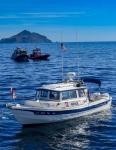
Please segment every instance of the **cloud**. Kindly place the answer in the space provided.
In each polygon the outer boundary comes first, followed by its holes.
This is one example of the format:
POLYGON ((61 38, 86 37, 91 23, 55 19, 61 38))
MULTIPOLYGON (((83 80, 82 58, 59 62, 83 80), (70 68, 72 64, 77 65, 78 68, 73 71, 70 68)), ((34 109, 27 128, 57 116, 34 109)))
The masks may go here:
POLYGON ((79 17, 78 16, 86 14, 86 12, 52 12, 54 13, 48 12, 31 12, 27 13, 18 13, 15 15, 6 15, 0 16, 0 19, 17 18, 57 18, 62 17, 60 18, 64 17, 62 18, 67 17, 77 17, 75 16, 79 17))
POLYGON ((32 12, 34 13, 30 12, 32 13, 23 13, 26 15, 30 15, 34 17, 44 17, 42 18, 51 17, 66 17, 77 16, 82 15, 87 13, 83 12, 51 12, 53 13, 49 12, 32 12))
POLYGON ((62 15, 66 14, 70 14, 68 15, 73 14, 85 14, 85 12, 31 12, 29 13, 22 13, 25 14, 30 14, 28 15, 33 14, 40 14, 44 15, 49 14, 59 14, 57 15, 61 14, 60 15, 64 14, 62 15))

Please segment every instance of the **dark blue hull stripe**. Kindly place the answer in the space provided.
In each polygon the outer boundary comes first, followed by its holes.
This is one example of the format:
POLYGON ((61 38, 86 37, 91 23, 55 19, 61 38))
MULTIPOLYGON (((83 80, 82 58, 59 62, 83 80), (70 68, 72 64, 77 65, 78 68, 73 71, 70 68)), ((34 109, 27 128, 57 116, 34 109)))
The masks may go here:
POLYGON ((83 108, 70 110, 55 111, 44 111, 30 110, 17 109, 13 109, 13 110, 26 111, 32 112, 36 115, 61 115, 65 114, 78 113, 87 111, 95 109, 102 106, 107 105, 107 103, 111 100, 108 100, 108 101, 100 103, 96 105, 91 106, 83 108))

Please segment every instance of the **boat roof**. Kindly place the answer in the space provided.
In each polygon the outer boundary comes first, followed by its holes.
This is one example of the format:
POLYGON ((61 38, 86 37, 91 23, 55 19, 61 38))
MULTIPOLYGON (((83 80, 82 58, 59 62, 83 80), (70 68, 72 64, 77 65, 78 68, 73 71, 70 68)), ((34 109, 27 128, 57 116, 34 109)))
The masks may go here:
POLYGON ((80 80, 71 80, 73 79, 69 80, 65 80, 64 82, 53 84, 44 85, 36 90, 49 90, 60 91, 75 90, 84 88, 88 88, 85 86, 84 87, 84 82, 90 82, 95 83, 99 85, 99 89, 101 85, 101 81, 98 79, 84 78, 80 80))
POLYGON ((84 82, 88 82, 95 83, 99 85, 100 88, 101 84, 101 81, 99 79, 91 78, 83 78, 82 81, 84 82))
POLYGON ((85 86, 77 87, 75 83, 73 82, 69 82, 71 83, 60 83, 54 84, 44 85, 36 90, 49 90, 60 91, 58 92, 62 91, 73 90, 79 89, 86 88, 85 86))
POLYGON ((15 51, 19 51, 26 52, 26 50, 19 47, 18 46, 15 50, 15 51))

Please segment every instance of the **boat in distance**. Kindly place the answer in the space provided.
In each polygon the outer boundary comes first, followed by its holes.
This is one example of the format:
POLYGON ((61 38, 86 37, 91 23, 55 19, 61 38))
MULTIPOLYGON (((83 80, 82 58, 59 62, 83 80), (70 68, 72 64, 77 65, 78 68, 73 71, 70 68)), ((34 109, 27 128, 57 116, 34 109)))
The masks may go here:
POLYGON ((59 122, 87 115, 105 110, 110 108, 112 100, 112 97, 107 93, 103 93, 97 92, 99 93, 94 93, 90 95, 88 87, 84 85, 84 82, 92 82, 97 83, 100 88, 101 84, 101 81, 97 79, 87 79, 75 80, 71 79, 75 76, 75 72, 71 72, 69 73, 68 74, 69 80, 64 80, 64 81, 60 83, 44 85, 40 87, 36 90, 35 100, 25 100, 23 105, 20 103, 6 104, 7 107, 11 109, 11 111, 18 122, 24 126, 29 125, 41 124, 48 123, 59 122))
POLYGON ((26 49, 23 49, 19 47, 17 47, 14 51, 14 52, 11 57, 13 59, 16 61, 20 62, 24 61, 28 61, 29 57, 27 53, 26 49))
POLYGON ((47 60, 50 55, 51 54, 47 54, 41 53, 41 49, 38 47, 34 49, 32 53, 32 54, 29 55, 29 59, 38 60, 36 59, 43 60, 47 60))

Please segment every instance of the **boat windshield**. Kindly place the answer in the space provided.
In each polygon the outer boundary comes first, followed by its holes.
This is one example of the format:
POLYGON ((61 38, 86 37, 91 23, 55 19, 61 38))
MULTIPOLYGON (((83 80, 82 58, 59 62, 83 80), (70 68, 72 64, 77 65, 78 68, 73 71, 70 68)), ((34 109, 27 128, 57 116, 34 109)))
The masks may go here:
POLYGON ((46 90, 41 90, 40 93, 40 97, 43 98, 47 98, 48 96, 48 91, 46 90))
POLYGON ((78 92, 79 97, 85 97, 86 96, 85 89, 79 89, 78 92))
POLYGON ((52 99, 59 100, 59 92, 55 91, 50 91, 49 94, 49 98, 52 99))
POLYGON ((75 90, 71 91, 63 91, 62 94, 62 100, 70 99, 77 98, 77 95, 75 90))
POLYGON ((45 90, 43 89, 38 91, 37 91, 36 95, 36 99, 45 100, 59 100, 60 96, 59 97, 60 93, 56 91, 45 90))

